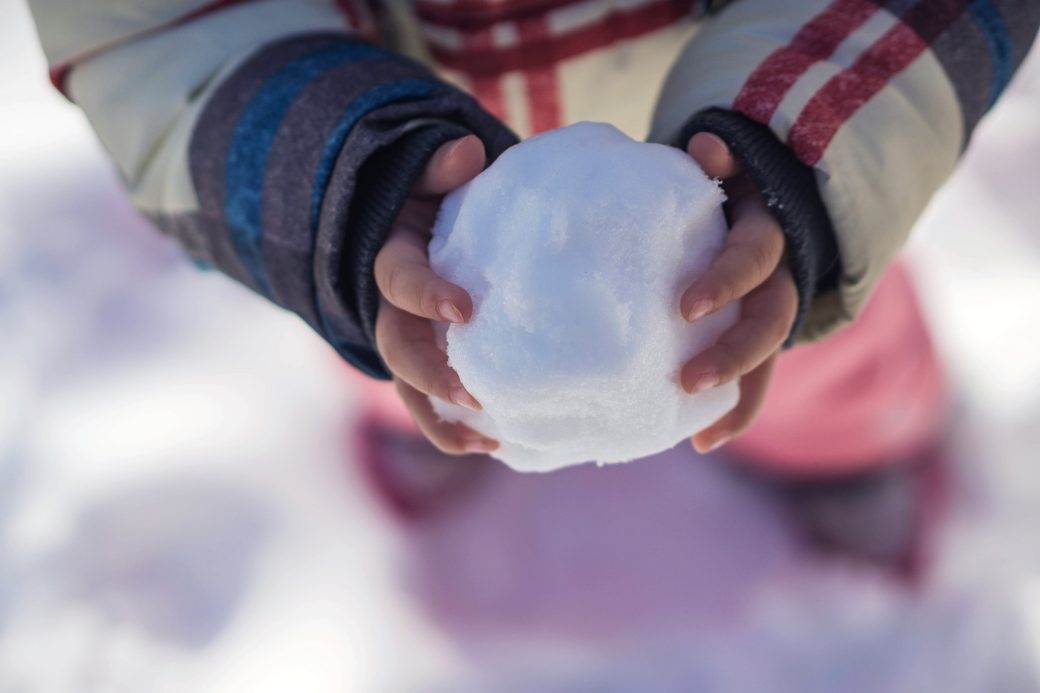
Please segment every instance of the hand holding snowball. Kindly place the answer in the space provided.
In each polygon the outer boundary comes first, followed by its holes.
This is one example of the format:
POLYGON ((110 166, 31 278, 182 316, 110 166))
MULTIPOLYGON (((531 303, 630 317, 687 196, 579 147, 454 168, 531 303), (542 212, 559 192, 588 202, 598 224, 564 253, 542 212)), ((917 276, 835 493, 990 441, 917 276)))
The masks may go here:
POLYGON ((761 407, 776 358, 793 325, 797 309, 797 292, 789 267, 783 258, 785 239, 779 224, 769 211, 764 200, 724 142, 714 134, 698 133, 688 143, 687 151, 707 174, 722 180, 727 194, 731 227, 724 250, 705 272, 682 294, 681 305, 683 316, 692 323, 739 299, 742 303, 740 320, 719 337, 715 344, 686 363, 680 372, 683 389, 693 393, 740 378, 740 398, 737 406, 715 423, 693 436, 692 441, 697 451, 704 452, 717 448, 748 427, 761 407))
POLYGON ((443 337, 449 363, 483 406, 478 412, 431 397, 431 406, 444 420, 463 423, 500 443, 492 455, 519 472, 544 472, 586 462, 618 463, 652 456, 714 423, 739 403, 739 385, 734 381, 689 395, 680 386, 680 366, 713 344, 740 316, 736 301, 690 324, 680 312, 680 295, 722 253, 728 233, 722 188, 686 152, 661 144, 638 142, 607 123, 582 122, 536 135, 507 150, 484 172, 445 197, 433 228, 429 249, 430 266, 438 275, 469 292, 476 308, 470 321, 448 325, 443 337))
POLYGON ((436 344, 431 320, 464 323, 473 315, 473 303, 465 290, 437 276, 429 267, 427 245, 441 196, 467 182, 481 172, 485 163, 485 152, 480 139, 471 135, 444 144, 435 153, 395 222, 384 245, 376 257, 374 271, 380 294, 380 306, 376 323, 376 345, 393 378, 398 393, 423 433, 438 449, 450 454, 490 452, 498 447, 497 442, 461 424, 441 421, 432 410, 428 395, 477 410, 481 406, 463 386, 458 376, 448 365, 446 355, 436 344))
POLYGON ((375 269, 382 300, 376 331, 377 346, 391 371, 400 394, 422 431, 445 453, 499 451, 496 430, 503 424, 511 431, 508 454, 498 456, 518 469, 544 470, 588 459, 604 461, 631 459, 663 448, 674 427, 718 420, 693 438, 698 450, 716 447, 747 425, 761 404, 772 363, 793 322, 797 302, 790 274, 781 263, 784 241, 780 229, 722 141, 706 133, 692 138, 688 151, 707 174, 726 181, 732 227, 727 239, 720 209, 717 222, 709 221, 712 187, 703 174, 683 166, 663 146, 634 143, 608 126, 583 123, 528 141, 481 178, 482 186, 459 188, 481 172, 485 159, 481 143, 471 136, 444 145, 434 156, 378 256, 375 269), (602 397, 584 390, 572 376, 551 374, 593 345, 607 361, 583 361, 594 381, 605 366, 631 376, 645 371, 650 381, 606 380, 602 397), (572 191, 603 175, 604 190, 640 188, 647 211, 665 225, 656 229, 652 248, 627 198, 601 197, 591 206, 572 191), (449 322, 448 347, 467 330, 466 347, 455 341, 455 358, 466 362, 466 374, 495 405, 491 419, 468 391, 436 341, 432 321, 449 322), (671 277, 699 266, 698 279, 681 295, 680 313, 692 322, 689 335, 659 312, 657 300, 678 301, 683 287, 667 290, 671 277), (538 295, 563 290, 556 298, 578 313, 520 315, 517 310, 538 295), (582 308, 600 304, 620 310, 621 323, 581 320, 582 308), (690 395, 689 407, 667 396, 669 368, 690 395), (556 408, 569 438, 555 440, 557 424, 530 426, 556 408), (442 209, 427 256, 439 196, 455 189, 448 214, 442 209), (498 308, 477 316, 466 286, 498 308), (538 406, 509 394, 542 392, 538 406), (474 349, 495 361, 492 365, 463 356, 474 349), (675 257, 670 248, 681 242, 694 255, 675 257), (468 210, 461 229, 455 227, 460 203, 468 210), (655 353, 664 358, 660 369, 643 360, 655 353), (486 230, 497 227, 496 243, 486 247, 486 230), (587 266, 567 264, 545 273, 572 255, 587 266), (439 247, 435 274, 429 265, 434 244, 439 247), (528 367, 499 369, 520 358, 528 367), (647 397, 664 408, 641 409, 647 397), (616 337, 620 352, 602 351, 616 337), (629 165, 607 173, 620 158, 629 165), (637 309, 640 296, 653 302, 637 309), (527 182, 515 188, 512 176, 527 182), (736 300, 743 298, 739 321, 736 300))

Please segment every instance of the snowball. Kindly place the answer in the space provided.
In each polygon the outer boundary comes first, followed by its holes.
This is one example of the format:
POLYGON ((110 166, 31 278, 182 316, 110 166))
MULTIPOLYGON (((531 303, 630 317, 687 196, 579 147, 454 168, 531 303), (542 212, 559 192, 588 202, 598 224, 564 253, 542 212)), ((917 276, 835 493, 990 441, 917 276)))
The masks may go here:
POLYGON ((725 195, 686 153, 671 147, 634 141, 610 125, 586 122, 538 135, 506 151, 491 167, 444 199, 429 247, 432 268, 441 276, 467 289, 475 302, 475 315, 468 324, 446 327, 447 359, 465 386, 484 406, 480 413, 432 398, 434 409, 444 420, 459 421, 502 443, 494 455, 518 471, 547 471, 587 461, 603 463, 626 461, 660 452, 717 420, 738 401, 734 382, 690 396, 677 383, 681 364, 710 345, 737 318, 736 304, 689 325, 679 314, 680 294, 721 251, 727 229, 721 206, 725 195))

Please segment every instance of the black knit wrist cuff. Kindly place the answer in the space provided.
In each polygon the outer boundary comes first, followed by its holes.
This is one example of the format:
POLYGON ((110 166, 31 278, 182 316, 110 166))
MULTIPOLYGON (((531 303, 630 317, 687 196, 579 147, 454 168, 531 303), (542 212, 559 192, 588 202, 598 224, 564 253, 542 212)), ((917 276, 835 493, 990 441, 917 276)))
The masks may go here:
MULTIPOLYGON (((352 287, 356 310, 363 330, 370 344, 375 345, 375 323, 378 310, 378 291, 374 276, 375 257, 384 243, 394 220, 402 209, 411 188, 421 175, 428 161, 439 147, 446 142, 470 134, 464 127, 448 123, 438 123, 409 132, 392 144, 374 153, 360 168, 358 184, 351 207, 352 232, 344 256, 341 280, 344 286, 352 287)), ((389 373, 380 359, 371 372, 377 377, 390 378, 389 373)))
POLYGON ((832 226, 817 187, 812 168, 800 162, 769 128, 738 113, 719 109, 708 109, 697 114, 686 123, 672 144, 683 149, 696 132, 709 132, 722 138, 744 165, 751 179, 762 193, 768 207, 780 223, 787 239, 787 252, 799 296, 799 307, 786 346, 790 346, 800 330, 812 300, 817 294, 835 287, 840 271, 838 251, 832 226))

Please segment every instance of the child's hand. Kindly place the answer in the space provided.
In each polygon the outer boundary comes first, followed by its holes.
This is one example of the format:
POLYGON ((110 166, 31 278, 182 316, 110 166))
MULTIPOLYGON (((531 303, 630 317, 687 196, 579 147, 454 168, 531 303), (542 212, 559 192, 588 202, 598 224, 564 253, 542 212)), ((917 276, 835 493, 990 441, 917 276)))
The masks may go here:
POLYGON ((690 393, 740 378, 740 400, 733 410, 692 438, 693 446, 702 453, 717 448, 748 427, 760 409, 776 358, 794 322, 798 303, 797 290, 787 264, 783 259, 785 238, 779 224, 769 211, 762 196, 743 172, 740 164, 720 137, 707 133, 697 133, 688 143, 687 151, 708 175, 722 179, 728 198, 728 214, 731 227, 724 250, 703 275, 686 290, 681 299, 682 315, 691 322, 715 311, 734 300, 742 299, 740 319, 709 348, 685 364, 681 372, 681 385, 690 393))
POLYGON ((441 196, 474 178, 485 166, 484 144, 475 136, 471 135, 444 144, 435 153, 396 220, 385 244, 376 257, 374 271, 381 298, 376 324, 376 346, 393 377, 399 394, 421 430, 438 449, 449 454, 489 452, 498 447, 498 443, 461 424, 442 422, 432 410, 427 394, 474 409, 481 406, 464 388, 458 376, 448 365, 446 355, 435 342, 431 320, 464 323, 472 317, 473 303, 465 290, 438 277, 429 266, 427 247, 441 196))

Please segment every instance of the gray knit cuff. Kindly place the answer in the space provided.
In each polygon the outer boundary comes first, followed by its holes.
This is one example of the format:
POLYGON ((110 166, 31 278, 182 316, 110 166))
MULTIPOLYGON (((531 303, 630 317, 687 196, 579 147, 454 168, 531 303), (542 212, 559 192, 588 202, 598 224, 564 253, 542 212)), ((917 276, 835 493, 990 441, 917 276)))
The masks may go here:
POLYGON ((780 223, 787 241, 787 253, 799 297, 799 306, 786 346, 791 346, 800 330, 811 302, 818 294, 835 287, 840 273, 840 259, 833 229, 826 209, 818 190, 813 169, 800 162, 769 128, 738 113, 719 109, 708 109, 697 114, 686 123, 673 142, 674 146, 685 148, 690 138, 698 132, 709 132, 721 137, 744 166, 751 179, 762 193, 768 207, 780 223))

